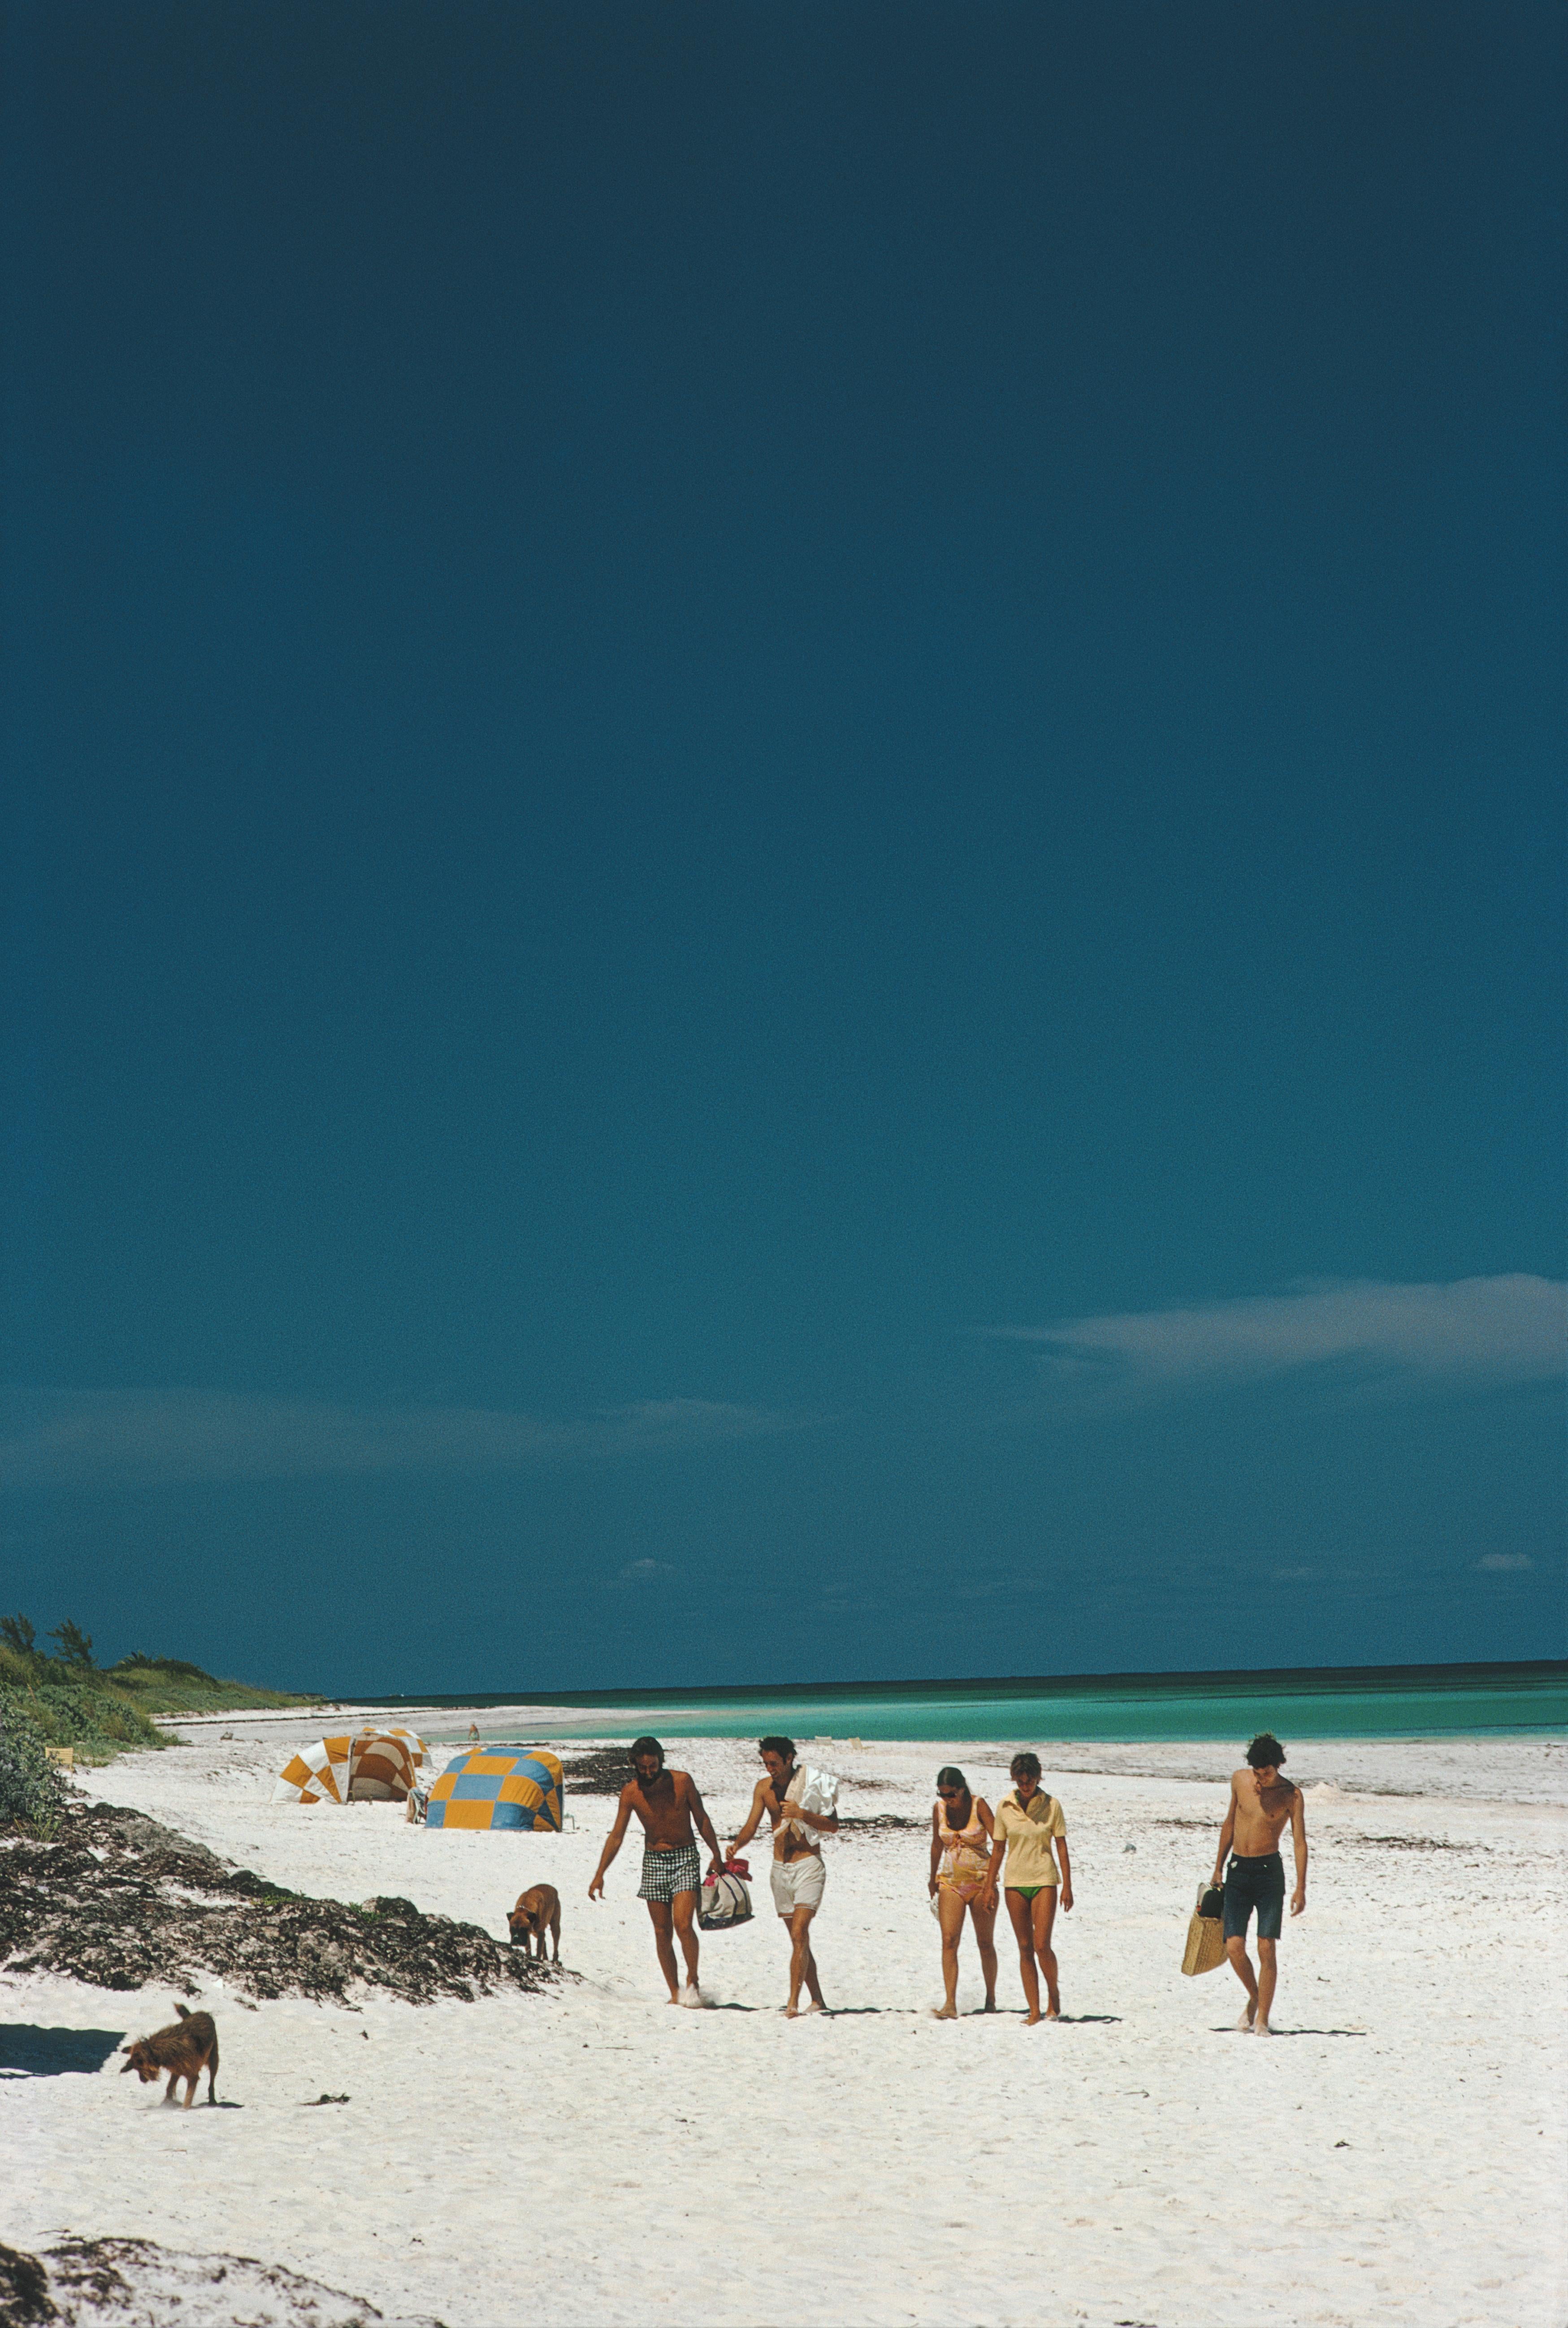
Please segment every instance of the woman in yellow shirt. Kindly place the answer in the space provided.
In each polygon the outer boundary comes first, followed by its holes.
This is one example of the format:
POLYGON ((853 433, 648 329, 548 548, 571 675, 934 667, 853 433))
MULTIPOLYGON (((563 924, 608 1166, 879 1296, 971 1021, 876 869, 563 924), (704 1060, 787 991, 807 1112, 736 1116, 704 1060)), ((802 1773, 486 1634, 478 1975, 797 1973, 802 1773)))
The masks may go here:
POLYGON ((1032 1752, 1020 1752, 1009 1765, 1016 1789, 998 1805, 992 1821, 992 1851, 986 1884, 975 1906, 995 1908, 999 1873, 1006 1858, 1005 1900, 1019 1948, 1021 1976, 1028 2006, 1028 2025, 1041 2021, 1037 1962, 1047 1981, 1047 2019, 1060 2018, 1057 1960, 1050 1943, 1059 1893, 1064 1912, 1074 1907, 1070 1864, 1061 1804, 1040 1788, 1041 1763, 1032 1752))

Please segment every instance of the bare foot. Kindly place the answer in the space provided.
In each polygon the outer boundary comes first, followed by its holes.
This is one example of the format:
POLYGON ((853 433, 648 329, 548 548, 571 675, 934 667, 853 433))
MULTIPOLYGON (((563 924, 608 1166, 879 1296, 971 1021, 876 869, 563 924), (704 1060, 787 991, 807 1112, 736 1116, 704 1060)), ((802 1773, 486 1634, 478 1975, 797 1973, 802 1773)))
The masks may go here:
POLYGON ((1249 2004, 1235 2024, 1237 2030, 1245 2032, 1251 2032, 1253 2028, 1256 2013, 1255 2004, 1249 2004))
POLYGON ((1254 2023, 1252 2033, 1261 2036, 1269 2037, 1274 2034, 1267 2020, 1260 2018, 1254 2023))
POLYGON ((958 2018, 956 2007, 951 2004, 944 2004, 943 2008, 933 2010, 932 2017, 941 2021, 953 2021, 958 2018))
POLYGON ((696 1984, 689 1984, 681 1997, 680 2002, 683 2006, 697 2009, 703 2009, 703 2000, 696 1984))
POLYGON ((1029 2011, 1026 2016, 1026 2026, 1033 2026, 1039 2023, 1043 2016, 1036 2009, 1029 2011))
POLYGON ((822 2001, 812 2001, 803 2010, 806 2015, 827 2014, 827 2008, 822 2001))
POLYGON ((994 1995, 987 1995, 981 2010, 986 2013, 994 2013, 997 2008, 994 1995))
POLYGON ((1059 2006, 1054 2006, 1048 2009, 1044 2018, 1050 2023, 1058 2023, 1062 2018, 1059 2006))

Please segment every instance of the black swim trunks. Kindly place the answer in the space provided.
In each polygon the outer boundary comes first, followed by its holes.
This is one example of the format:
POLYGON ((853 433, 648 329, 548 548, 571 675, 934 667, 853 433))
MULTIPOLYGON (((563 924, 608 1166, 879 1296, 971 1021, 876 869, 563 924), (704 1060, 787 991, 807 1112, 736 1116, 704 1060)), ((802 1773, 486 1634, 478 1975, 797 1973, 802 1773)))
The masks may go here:
POLYGON ((1281 1937, 1285 1893, 1285 1879, 1282 1856, 1278 1852, 1260 1857, 1231 1857, 1224 1886, 1224 1938, 1246 1937, 1251 1915, 1256 1909, 1258 1938, 1277 1939, 1281 1937))

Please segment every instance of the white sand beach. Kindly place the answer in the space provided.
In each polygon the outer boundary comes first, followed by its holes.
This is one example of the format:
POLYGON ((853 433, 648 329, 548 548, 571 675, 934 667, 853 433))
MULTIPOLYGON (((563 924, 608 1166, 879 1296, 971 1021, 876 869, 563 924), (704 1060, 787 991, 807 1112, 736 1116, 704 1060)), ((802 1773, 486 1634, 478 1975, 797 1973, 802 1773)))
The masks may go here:
MULTIPOLYGON (((290 1746, 323 1725, 228 1717, 174 1751, 127 1757, 85 1781, 289 1888, 351 1901, 392 1892, 505 1936, 505 1910, 529 1882, 549 1879, 563 1894, 565 1981, 549 1994, 417 2007, 371 1997, 361 2011, 202 1993, 221 2034, 221 2109, 169 2110, 117 2064, 51 2075, 47 2031, 143 2033, 172 2018, 173 1993, 116 1994, 42 1976, 0 1980, 5 2185, 0 2239, 36 2251, 69 2232, 252 2256, 399 2314, 451 2323, 1139 2323, 1160 2328, 1561 2328, 1568 2312, 1564 1856, 1568 1749, 1541 1740, 1300 1745, 1291 1751, 1314 1849, 1307 1917, 1285 1929, 1273 2041, 1235 2033, 1241 1992, 1228 1970, 1184 1980, 1178 1967, 1195 1885, 1209 1870, 1235 1746, 1042 1746, 1047 1784, 1065 1802, 1078 1904, 1056 1923, 1065 2021, 1028 2031, 1005 1929, 1000 2014, 981 2018, 979 1967, 966 1938, 960 2023, 938 2024, 939 1947, 925 1890, 932 1776, 951 1759, 993 1800, 1007 1782, 996 1746, 812 1743, 808 1757, 843 1772, 846 1819, 911 1819, 834 1838, 815 1945, 831 2017, 784 2020, 785 1953, 754 1847, 755 1922, 702 1943, 707 2013, 672 2012, 663 1999, 630 1841, 597 1907, 585 1898, 612 1806, 568 1792, 577 1828, 560 1836, 444 1833, 405 1825, 400 1807, 273 1807, 270 1786, 290 1746)), ((756 1763, 747 1743, 667 1740, 671 1760, 693 1770, 726 1838, 744 1814, 756 1763)))

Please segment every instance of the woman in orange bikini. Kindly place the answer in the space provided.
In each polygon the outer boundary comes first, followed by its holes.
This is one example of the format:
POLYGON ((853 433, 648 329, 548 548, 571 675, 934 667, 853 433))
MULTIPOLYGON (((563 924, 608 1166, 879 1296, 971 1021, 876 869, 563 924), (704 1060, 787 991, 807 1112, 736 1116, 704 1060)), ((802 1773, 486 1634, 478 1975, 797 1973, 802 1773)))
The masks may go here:
POLYGON ((962 1771, 948 1765, 938 1773, 933 1816, 929 1892, 936 1901, 941 1931, 945 2003, 934 2017, 955 2020, 959 1948, 965 1913, 972 1918, 980 1953, 985 1986, 984 2011, 994 2012, 997 1965, 993 1936, 996 1903, 983 1904, 981 1897, 989 1877, 988 1847, 993 1826, 992 1813, 986 1802, 972 1796, 962 1771))

